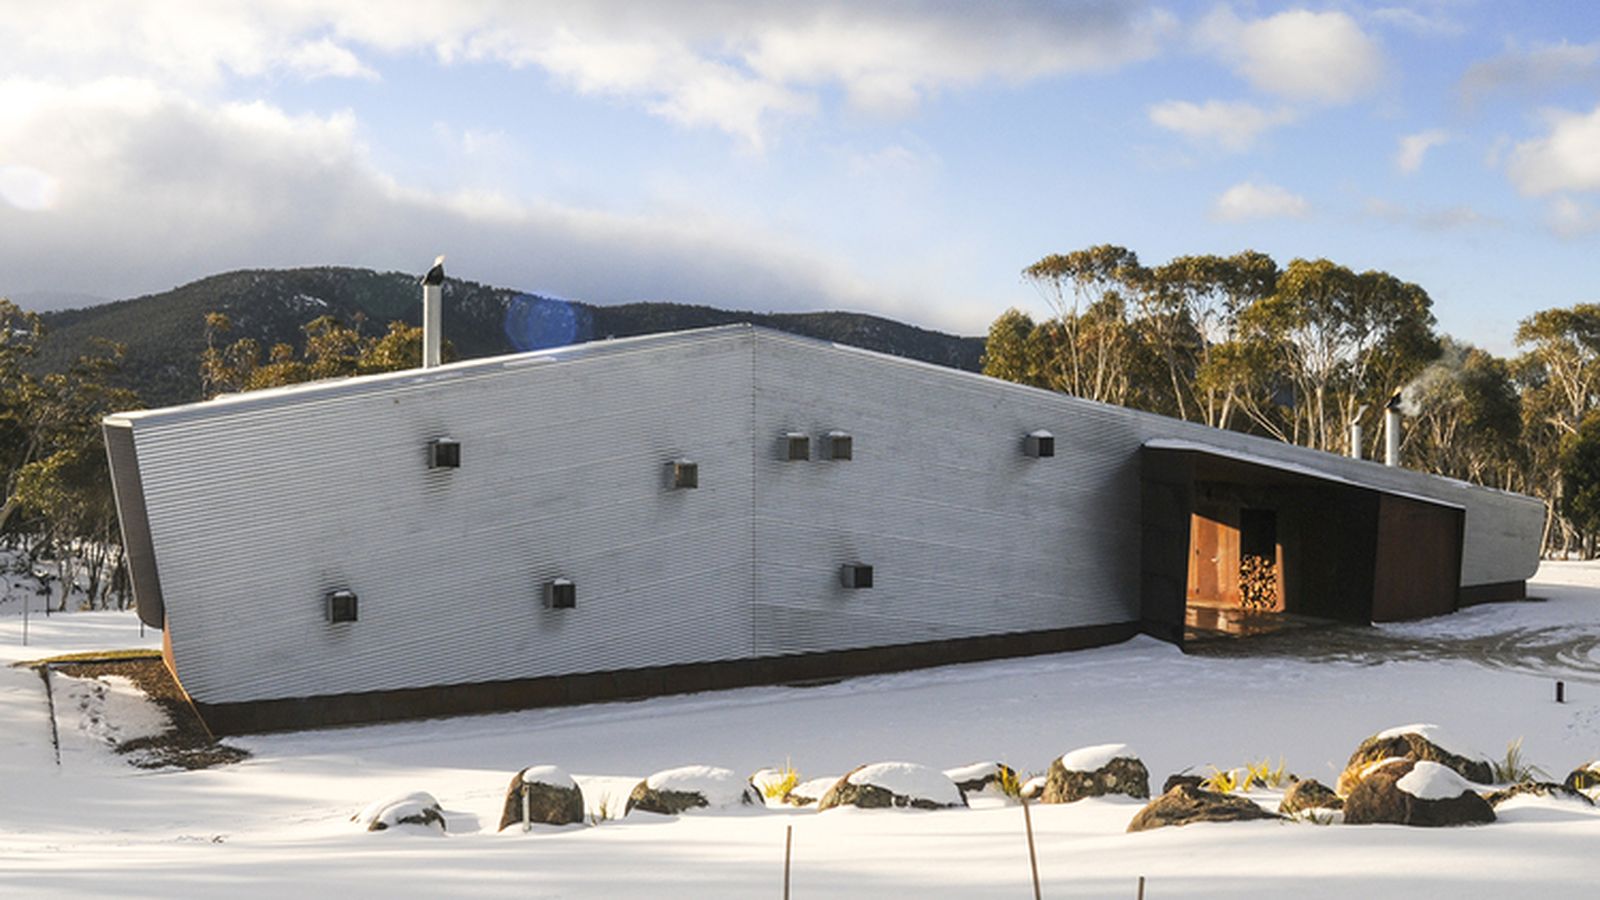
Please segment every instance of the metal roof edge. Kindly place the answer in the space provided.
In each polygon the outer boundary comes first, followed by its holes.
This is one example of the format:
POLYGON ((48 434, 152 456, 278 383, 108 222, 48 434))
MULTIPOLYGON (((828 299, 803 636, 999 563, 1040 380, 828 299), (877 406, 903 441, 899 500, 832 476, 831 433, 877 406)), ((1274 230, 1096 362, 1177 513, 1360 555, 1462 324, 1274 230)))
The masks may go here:
POLYGON ((748 337, 756 327, 748 323, 732 323, 702 328, 598 340, 550 348, 462 360, 430 368, 414 368, 374 374, 325 379, 251 391, 226 394, 211 399, 151 409, 120 411, 102 418, 103 424, 125 428, 143 420, 174 418, 277 405, 302 399, 350 395, 394 385, 465 380, 543 362, 561 362, 595 359, 676 344, 693 344, 729 338, 748 337))
MULTIPOLYGON (((1142 446, 1149 449, 1195 452, 1272 469, 1289 474, 1305 477, 1453 509, 1464 510, 1465 505, 1358 480, 1299 462, 1284 460, 1203 442, 1168 438, 1154 438, 1145 441, 1142 446)), ((1467 488, 1478 486, 1464 484, 1467 488)))

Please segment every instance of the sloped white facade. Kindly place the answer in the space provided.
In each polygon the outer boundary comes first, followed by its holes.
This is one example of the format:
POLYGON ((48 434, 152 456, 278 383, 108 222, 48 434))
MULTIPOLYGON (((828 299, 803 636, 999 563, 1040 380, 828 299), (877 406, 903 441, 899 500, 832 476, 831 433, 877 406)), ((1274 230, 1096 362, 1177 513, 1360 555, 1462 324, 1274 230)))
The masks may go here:
POLYGON ((140 607, 163 611, 175 669, 197 703, 218 704, 491 682, 1134 622, 1140 618, 1140 447, 1149 440, 1189 440, 1465 508, 1464 586, 1525 580, 1535 570, 1542 505, 1522 497, 1040 391, 957 371, 739 325, 459 363, 440 368, 312 384, 109 418, 105 428, 129 448, 112 459, 126 530, 142 505, 149 549, 140 607), (329 624, 323 597, 341 588, 359 595, 359 621, 329 624), (426 444, 444 436, 461 442, 460 469, 428 469, 426 444), (542 585, 558 577, 576 583, 576 609, 546 609, 542 585), (1041 427, 1056 435, 1054 458, 1025 457, 1022 437, 1041 427), (667 465, 678 458, 698 464, 699 488, 672 489, 667 465), (850 562, 874 567, 871 590, 843 588, 839 568, 850 562), (830 431, 851 436, 851 460, 824 459, 830 431), (787 460, 786 434, 810 436, 810 459, 787 460))

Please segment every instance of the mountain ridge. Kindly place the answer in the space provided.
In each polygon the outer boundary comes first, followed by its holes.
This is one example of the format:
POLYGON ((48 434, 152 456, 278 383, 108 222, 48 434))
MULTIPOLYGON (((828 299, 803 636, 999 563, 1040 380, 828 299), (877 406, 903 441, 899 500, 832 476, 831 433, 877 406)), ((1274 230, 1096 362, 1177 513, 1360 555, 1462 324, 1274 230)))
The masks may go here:
MULTIPOLYGON (((347 267, 324 266, 290 269, 245 269, 215 274, 162 292, 85 307, 40 313, 50 334, 34 363, 39 371, 61 370, 104 338, 124 345, 126 357, 116 381, 137 391, 147 407, 200 400, 199 358, 206 345, 204 317, 211 312, 225 313, 234 325, 223 341, 252 337, 265 349, 279 343, 303 346, 302 325, 327 313, 370 333, 381 333, 391 320, 420 323, 421 305, 416 275, 347 267)), ((445 283, 444 334, 464 359, 608 337, 623 337, 742 322, 971 371, 979 370, 984 338, 945 334, 863 312, 761 313, 699 305, 650 301, 594 306, 450 277, 445 283)))

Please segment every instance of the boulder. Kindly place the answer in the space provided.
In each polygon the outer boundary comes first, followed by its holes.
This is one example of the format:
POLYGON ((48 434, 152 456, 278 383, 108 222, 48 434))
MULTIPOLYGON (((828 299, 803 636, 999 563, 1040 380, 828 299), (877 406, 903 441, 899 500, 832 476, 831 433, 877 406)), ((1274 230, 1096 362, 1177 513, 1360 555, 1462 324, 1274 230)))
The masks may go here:
POLYGON ((1587 763, 1572 771, 1564 781, 1565 786, 1581 792, 1589 792, 1600 788, 1600 760, 1587 763))
POLYGON ((1082 748, 1068 753, 1052 761, 1046 776, 1046 785, 1041 797, 1042 803, 1067 803, 1090 797, 1120 794, 1144 800, 1150 797, 1148 770, 1126 744, 1106 744, 1082 748))
POLYGON ((1195 787, 1203 788, 1205 779, 1201 776, 1185 773, 1172 774, 1164 781, 1162 789, 1163 794, 1180 784, 1186 784, 1195 787))
POLYGON ((1286 791, 1279 805, 1278 812, 1287 815, 1292 815, 1309 809, 1341 809, 1345 802, 1332 790, 1315 779, 1300 780, 1296 779, 1286 791))
POLYGON ((981 762, 953 769, 945 770, 944 774, 960 788, 963 794, 969 798, 979 794, 988 793, 998 796, 1007 796, 1004 785, 1008 783, 1015 787, 1018 783, 1016 772, 1001 762, 981 762))
POLYGON ((1282 818, 1241 796, 1209 791, 1191 784, 1180 783, 1144 806, 1129 823, 1127 831, 1131 833, 1169 826, 1179 826, 1199 822, 1228 822, 1282 818))
POLYGON ((1474 790, 1471 784, 1451 767, 1430 760, 1398 759, 1386 763, 1368 772, 1345 799, 1344 820, 1347 824, 1385 823, 1430 827, 1439 827, 1494 822, 1497 816, 1490 804, 1474 790))
POLYGON ((786 803, 795 806, 809 806, 817 803, 839 779, 836 775, 822 778, 810 779, 795 786, 784 799, 786 803))
POLYGON ((529 821, 533 823, 556 825, 581 824, 585 817, 585 803, 579 786, 563 771, 553 766, 534 766, 523 769, 514 776, 507 788, 499 830, 521 824, 523 820, 525 796, 529 821))
POLYGON ((433 828, 441 832, 446 831, 446 822, 438 802, 430 793, 418 791, 410 793, 393 795, 374 802, 352 816, 351 820, 358 823, 368 831, 381 831, 405 825, 433 828))
POLYGON ((640 782, 631 793, 626 805, 624 816, 636 810, 667 815, 676 815, 692 809, 720 809, 760 805, 760 798, 748 782, 729 769, 703 766, 687 766, 659 772, 640 782))
POLYGON ((1042 796, 1048 780, 1046 776, 1041 775, 1032 777, 1022 784, 1020 795, 1023 799, 1036 801, 1042 796))
POLYGON ((926 766, 902 762, 886 762, 859 767, 838 780, 817 803, 818 812, 841 806, 853 806, 863 808, 912 808, 929 810, 967 806, 966 798, 959 787, 944 773, 926 766))
POLYGON ((1351 756, 1336 785, 1336 793, 1348 797, 1367 772, 1375 768, 1375 764, 1391 758, 1429 761, 1444 765, 1468 780, 1482 784, 1492 784, 1494 780, 1492 767, 1488 761, 1474 755, 1469 756, 1452 747, 1439 728, 1429 724, 1414 724, 1388 729, 1364 740, 1351 756))
POLYGON ((1525 781, 1483 796, 1492 808, 1497 808, 1504 802, 1516 796, 1523 795, 1549 797, 1558 799, 1571 800, 1594 807, 1594 801, 1582 791, 1564 784, 1548 782, 1525 781))

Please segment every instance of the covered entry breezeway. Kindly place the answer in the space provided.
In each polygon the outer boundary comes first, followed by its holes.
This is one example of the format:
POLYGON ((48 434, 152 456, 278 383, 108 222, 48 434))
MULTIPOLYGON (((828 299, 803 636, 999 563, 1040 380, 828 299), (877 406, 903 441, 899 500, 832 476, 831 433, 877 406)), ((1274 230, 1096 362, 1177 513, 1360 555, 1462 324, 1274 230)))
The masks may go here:
POLYGON ((1177 642, 1201 633, 1248 633, 1298 621, 1321 620, 1361 624, 1423 617, 1454 611, 1458 606, 1464 511, 1459 507, 1386 491, 1303 467, 1205 445, 1154 441, 1143 447, 1143 616, 1147 631, 1177 642))

